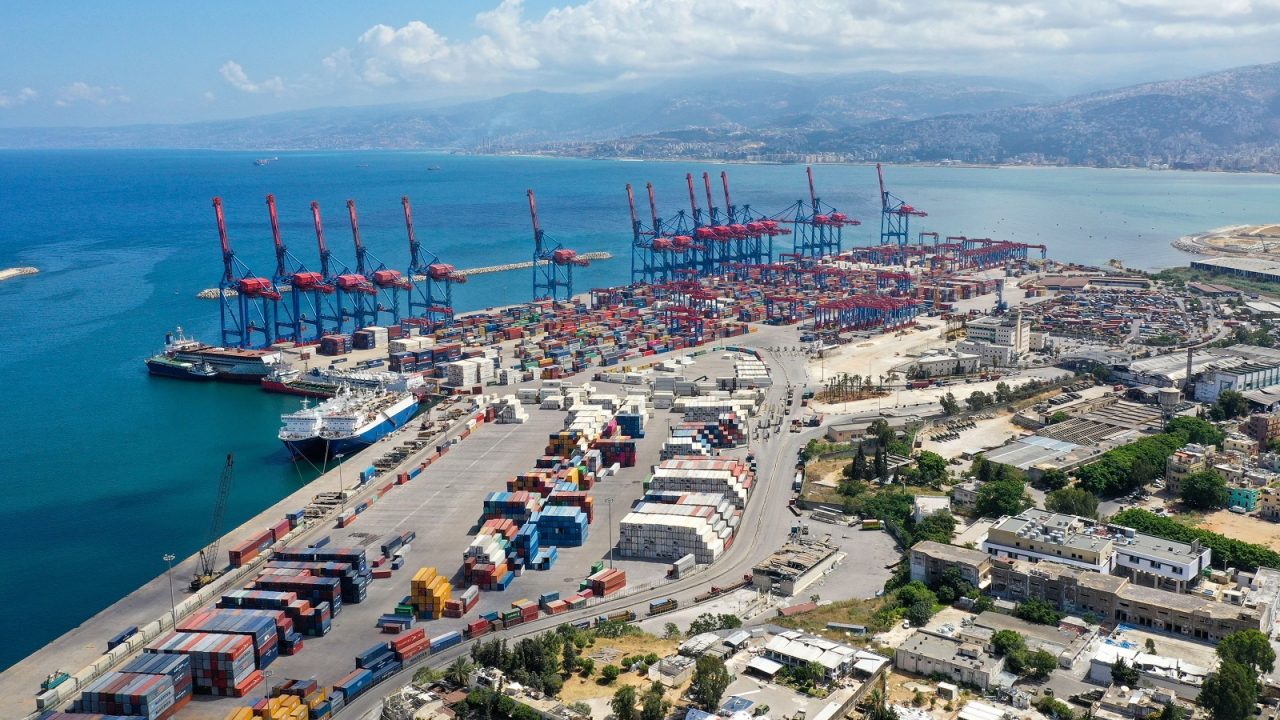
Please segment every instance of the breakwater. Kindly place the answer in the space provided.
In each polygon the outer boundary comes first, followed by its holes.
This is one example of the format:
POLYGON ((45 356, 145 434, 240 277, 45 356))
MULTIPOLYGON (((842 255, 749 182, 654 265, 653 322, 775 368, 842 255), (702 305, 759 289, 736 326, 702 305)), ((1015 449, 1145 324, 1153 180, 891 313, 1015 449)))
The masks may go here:
POLYGON ((17 277, 33 275, 39 272, 38 268, 32 267, 13 267, 0 270, 0 281, 8 280, 17 277))
MULTIPOLYGON (((457 270, 458 274, 468 277, 472 276, 534 268, 535 261, 524 261, 522 262, 510 263, 457 270)), ((607 260, 613 257, 611 253, 606 251, 580 253, 579 258, 592 261, 607 260)), ((208 288, 197 293, 196 297, 202 299, 217 299, 219 295, 219 288, 208 288)), ((225 297, 235 297, 238 293, 234 290, 229 289, 222 292, 225 297)), ((288 286, 281 286, 277 288, 281 293, 290 292, 292 288, 288 286)), ((419 281, 426 280, 425 276, 417 275, 414 280, 419 281)), ((537 261, 537 265, 545 265, 550 261, 543 260, 537 261)))

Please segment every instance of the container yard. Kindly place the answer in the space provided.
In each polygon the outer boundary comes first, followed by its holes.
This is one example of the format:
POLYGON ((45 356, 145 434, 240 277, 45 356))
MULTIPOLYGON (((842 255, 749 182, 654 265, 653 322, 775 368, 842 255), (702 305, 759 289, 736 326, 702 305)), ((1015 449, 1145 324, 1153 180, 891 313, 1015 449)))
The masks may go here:
MULTIPOLYGON (((759 517, 762 488, 747 446, 783 447, 802 441, 758 416, 795 383, 805 383, 804 363, 759 351, 802 342, 838 343, 911 325, 919 313, 940 311, 1004 285, 978 273, 1000 267, 1012 275, 1030 266, 1032 245, 908 232, 909 218, 924 215, 884 189, 880 246, 845 248, 843 230, 860 224, 819 199, 809 171, 809 199, 770 216, 731 202, 727 174, 721 173, 722 208, 704 172, 705 208, 689 174, 690 207, 663 220, 649 185, 650 220, 640 220, 630 186, 632 285, 574 293, 588 260, 544 232, 532 190, 527 195, 533 238, 531 303, 455 315, 452 294, 467 277, 417 242, 409 199, 402 200, 410 260, 402 273, 371 254, 361 242, 355 202, 347 202, 355 262, 346 266, 329 250, 318 204, 311 204, 318 256, 314 271, 284 248, 268 196, 277 263, 271 277, 256 275, 234 255, 221 200, 213 200, 222 258, 219 346, 171 337, 154 374, 260 382, 264 389, 325 399, 362 383, 379 392, 411 392, 428 406, 424 416, 373 429, 339 467, 224 538, 226 573, 167 613, 166 578, 158 579, 32 657, 34 670, 4 678, 31 677, 48 666, 83 669, 40 697, 46 707, 119 708, 140 717, 329 717, 408 666, 481 636, 603 606, 611 617, 636 618, 625 598, 647 603, 672 573, 681 583, 758 537, 734 542, 749 513, 759 517), (166 656, 186 658, 190 675, 170 664, 165 681, 144 676, 166 656), (255 713, 236 698, 271 696, 255 713), (114 646, 106 657, 96 654, 112 634, 114 646)), ((194 558, 174 568, 188 574, 194 558)))

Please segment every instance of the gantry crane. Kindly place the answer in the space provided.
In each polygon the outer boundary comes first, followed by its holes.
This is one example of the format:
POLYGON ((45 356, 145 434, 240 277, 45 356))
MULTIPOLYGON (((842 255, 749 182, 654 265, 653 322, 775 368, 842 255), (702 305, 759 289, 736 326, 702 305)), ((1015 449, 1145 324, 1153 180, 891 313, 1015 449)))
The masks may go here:
POLYGON ((910 242, 909 223, 911 217, 927 217, 927 212, 915 208, 891 193, 885 187, 882 165, 877 162, 876 167, 879 182, 880 196, 882 208, 880 244, 885 245, 893 244, 904 246, 910 242))
POLYGON ((282 297, 270 279, 254 275, 244 263, 237 258, 230 245, 221 198, 215 196, 212 201, 215 213, 223 260, 223 272, 219 284, 221 343, 225 346, 246 348, 255 346, 255 332, 262 335, 261 347, 274 343, 272 320, 275 316, 275 305, 282 297))
POLYGON ((351 309, 362 296, 376 291, 364 277, 353 274, 341 263, 332 258, 331 253, 324 238, 319 204, 314 201, 310 204, 317 241, 322 275, 324 283, 337 289, 330 298, 322 300, 317 317, 317 323, 320 335, 344 332, 346 319, 352 316, 351 309))
POLYGON ((572 300, 572 270, 574 266, 584 267, 590 264, 587 260, 577 257, 576 251, 563 248, 558 242, 552 247, 538 221, 534 191, 530 188, 527 193, 534 235, 533 272, 533 296, 535 300, 547 298, 557 301, 560 288, 564 288, 564 300, 572 300))
POLYGON ((410 285, 408 296, 408 323, 421 324, 430 329, 450 326, 454 321, 454 311, 452 297, 452 285, 466 283, 467 277, 457 271, 453 265, 442 263, 434 253, 429 253, 430 260, 424 259, 424 251, 415 235, 410 202, 408 196, 401 196, 410 251, 410 264, 407 274, 410 285))
POLYGON ((229 453, 220 477, 214 509, 211 519, 206 547, 200 550, 196 572, 190 583, 190 588, 194 593, 217 579, 224 571, 219 565, 217 558, 219 548, 221 527, 232 483, 234 462, 232 454, 229 453))
POLYGON ((410 290, 410 284, 398 270, 391 269, 376 256, 371 253, 363 243, 360 234, 356 208, 354 200, 348 199, 347 206, 356 253, 357 274, 370 280, 375 290, 368 303, 358 304, 355 316, 357 329, 372 325, 382 325, 382 314, 389 315, 390 325, 400 325, 400 291, 410 290))
POLYGON ((321 323, 319 319, 322 297, 334 293, 333 285, 325 283, 322 273, 307 270, 303 263, 290 252, 282 241, 274 195, 268 194, 266 198, 275 250, 276 266, 273 281, 277 288, 287 285, 292 289, 290 304, 275 303, 276 311, 273 326, 277 340, 287 340, 297 343, 317 342, 322 334, 321 323), (312 327, 314 331, 308 338, 307 325, 312 327))

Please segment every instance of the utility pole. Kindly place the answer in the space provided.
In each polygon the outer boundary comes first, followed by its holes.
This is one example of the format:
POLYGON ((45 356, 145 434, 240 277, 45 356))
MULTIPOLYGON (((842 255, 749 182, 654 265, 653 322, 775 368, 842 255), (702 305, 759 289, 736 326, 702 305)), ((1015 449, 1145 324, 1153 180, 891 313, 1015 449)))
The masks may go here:
POLYGON ((172 564, 176 556, 170 553, 163 554, 163 560, 167 563, 168 567, 167 574, 169 587, 169 591, 171 603, 171 614, 173 626, 176 628, 176 604, 174 598, 172 575, 172 564))
POLYGON ((607 498, 606 503, 608 510, 608 524, 609 546, 609 564, 611 570, 614 566, 614 548, 612 528, 612 509, 614 498, 607 498))
POLYGON ((340 453, 335 455, 334 458, 338 461, 339 477, 339 491, 341 506, 341 510, 345 512, 345 504, 346 500, 345 493, 345 486, 343 476, 342 460, 346 456, 340 453))

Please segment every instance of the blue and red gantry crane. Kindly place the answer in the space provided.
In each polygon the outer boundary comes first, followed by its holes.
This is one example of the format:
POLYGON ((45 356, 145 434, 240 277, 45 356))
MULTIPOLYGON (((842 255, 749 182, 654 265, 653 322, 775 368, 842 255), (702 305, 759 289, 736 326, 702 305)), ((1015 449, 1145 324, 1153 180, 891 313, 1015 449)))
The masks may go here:
POLYGON ((213 201, 223 260, 223 272, 219 284, 221 342, 223 346, 244 348, 269 345, 275 341, 272 323, 281 295, 272 280, 253 274, 247 266, 235 256, 229 241, 221 198, 214 196, 213 201), (256 334, 261 334, 261 342, 256 342, 256 334))
POLYGON ((411 290, 411 284, 400 271, 390 268, 375 255, 369 251, 362 241, 359 228, 355 201, 350 199, 346 203, 348 211, 356 254, 357 274, 371 281, 374 291, 368 302, 359 304, 355 313, 356 329, 383 324, 382 317, 385 313, 389 321, 385 324, 396 325, 400 324, 400 292, 411 290))
POLYGON ((317 342, 323 333, 320 318, 324 297, 335 292, 334 286, 325 282, 324 274, 307 269, 302 262, 291 253, 282 241, 274 195, 268 194, 266 198, 275 250, 276 266, 273 282, 277 288, 287 286, 292 290, 289 303, 281 302, 275 303, 276 310, 273 322, 276 341, 285 340, 301 344, 317 342))
POLYGON ((347 318, 356 318, 356 328, 363 327, 359 319, 370 315, 372 306, 371 297, 376 296, 378 290, 361 274, 352 272, 344 265, 333 258, 324 238, 319 203, 312 201, 311 207, 324 283, 335 286, 336 292, 324 302, 318 318, 322 326, 322 334, 340 334, 345 332, 347 318))
POLYGON ((790 218, 795 234, 793 245, 795 254, 812 259, 816 259, 840 253, 843 247, 843 227, 858 226, 861 222, 842 213, 819 198, 815 189, 812 167, 806 166, 809 192, 809 203, 801 199, 773 217, 781 219, 790 218))
POLYGON ((889 192, 885 186, 882 165, 877 162, 876 167, 879 183, 881 206, 881 223, 880 244, 885 245, 895 244, 901 246, 909 245, 910 239, 909 225, 911 217, 926 217, 927 213, 908 204, 903 200, 889 192))
POLYGON ((570 300, 573 296, 572 283, 572 272, 574 266, 583 267, 589 265, 588 260, 577 257, 576 251, 564 248, 557 242, 553 247, 545 235, 538 220, 534 190, 528 189, 527 194, 534 236, 533 269, 533 299, 537 300, 545 298, 570 300), (559 297, 562 287, 564 298, 559 297))
POLYGON ((438 256, 423 249, 415 235, 411 205, 408 196, 402 196, 401 201, 403 208, 410 251, 410 262, 407 274, 410 285, 408 293, 407 324, 425 326, 429 330, 452 325, 455 317, 452 297, 453 285, 466 283, 467 277, 456 270, 455 266, 441 262, 438 256))

